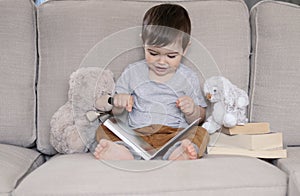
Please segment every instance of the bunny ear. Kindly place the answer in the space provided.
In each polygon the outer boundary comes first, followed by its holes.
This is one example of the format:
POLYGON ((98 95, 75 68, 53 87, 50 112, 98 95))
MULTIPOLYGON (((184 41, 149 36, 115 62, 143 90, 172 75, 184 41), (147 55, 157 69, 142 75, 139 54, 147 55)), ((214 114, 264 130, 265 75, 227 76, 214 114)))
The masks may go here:
POLYGON ((214 78, 215 77, 211 77, 206 80, 205 81, 203 86, 203 90, 205 94, 210 92, 210 88, 211 89, 213 85, 212 85, 214 78))
POLYGON ((205 83, 205 84, 203 88, 203 90, 205 94, 210 93, 211 93, 211 90, 213 86, 211 83, 212 82, 209 82, 205 83))
POLYGON ((205 94, 208 93, 208 85, 206 80, 205 83, 203 85, 203 90, 205 94))
POLYGON ((229 106, 233 106, 234 105, 234 101, 236 97, 236 95, 235 86, 227 79, 223 77, 221 77, 222 83, 223 83, 224 95, 224 99, 225 105, 229 106))

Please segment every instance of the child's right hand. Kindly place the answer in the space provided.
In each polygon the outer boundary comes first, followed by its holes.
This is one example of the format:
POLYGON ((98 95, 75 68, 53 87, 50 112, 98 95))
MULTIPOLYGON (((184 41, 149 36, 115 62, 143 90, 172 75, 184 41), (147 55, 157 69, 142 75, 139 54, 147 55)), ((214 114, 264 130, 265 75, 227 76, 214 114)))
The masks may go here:
POLYGON ((132 109, 134 102, 133 96, 128 94, 116 94, 114 97, 114 104, 113 102, 114 107, 120 108, 124 109, 124 108, 129 112, 133 111, 132 110, 132 109))

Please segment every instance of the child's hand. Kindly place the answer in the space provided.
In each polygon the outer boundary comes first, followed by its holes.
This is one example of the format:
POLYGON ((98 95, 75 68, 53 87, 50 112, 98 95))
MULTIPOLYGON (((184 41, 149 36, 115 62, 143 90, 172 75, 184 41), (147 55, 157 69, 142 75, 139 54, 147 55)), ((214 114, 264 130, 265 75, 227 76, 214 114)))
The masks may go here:
POLYGON ((114 104, 113 102, 114 107, 121 108, 123 109, 124 108, 129 112, 133 111, 132 110, 132 109, 134 102, 133 96, 132 96, 128 94, 116 94, 114 97, 114 104))
POLYGON ((176 102, 176 105, 184 114, 188 116, 189 115, 193 114, 195 110, 195 104, 192 98, 188 96, 184 96, 180 97, 176 102))

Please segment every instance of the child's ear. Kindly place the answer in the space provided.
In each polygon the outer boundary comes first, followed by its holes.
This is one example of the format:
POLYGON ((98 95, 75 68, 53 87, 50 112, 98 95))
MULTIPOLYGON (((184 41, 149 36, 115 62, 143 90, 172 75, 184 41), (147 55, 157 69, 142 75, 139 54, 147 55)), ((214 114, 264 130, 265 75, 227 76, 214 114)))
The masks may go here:
POLYGON ((187 52, 189 47, 190 47, 191 43, 192 42, 189 42, 186 47, 184 51, 183 52, 183 56, 185 56, 186 52, 187 52))

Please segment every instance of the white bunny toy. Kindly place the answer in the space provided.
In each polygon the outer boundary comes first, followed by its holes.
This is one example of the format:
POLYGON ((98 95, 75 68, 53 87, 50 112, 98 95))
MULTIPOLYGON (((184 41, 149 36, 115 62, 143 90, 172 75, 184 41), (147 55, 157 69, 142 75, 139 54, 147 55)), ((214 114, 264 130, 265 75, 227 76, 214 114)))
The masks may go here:
POLYGON ((246 117, 246 108, 249 103, 248 96, 246 92, 234 85, 227 79, 221 76, 213 76, 205 81, 204 86, 204 92, 208 100, 213 104, 213 108, 211 116, 209 116, 204 124, 202 125, 210 134, 215 132, 221 128, 222 126, 231 128, 237 125, 243 125, 249 121, 246 117))

